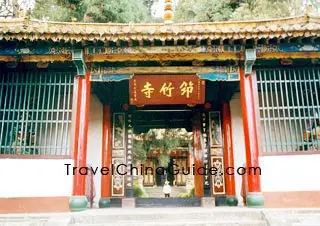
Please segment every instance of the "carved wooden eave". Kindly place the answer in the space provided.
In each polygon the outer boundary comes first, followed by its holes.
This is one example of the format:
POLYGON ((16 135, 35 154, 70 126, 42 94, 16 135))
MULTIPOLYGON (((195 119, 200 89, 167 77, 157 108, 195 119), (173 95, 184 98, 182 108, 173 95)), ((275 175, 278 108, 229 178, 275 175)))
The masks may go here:
POLYGON ((256 40, 263 39, 274 39, 317 37, 320 35, 320 16, 305 15, 300 17, 278 19, 255 21, 234 21, 207 23, 175 23, 167 24, 163 23, 153 24, 129 24, 107 23, 83 23, 49 22, 37 20, 19 19, 10 19, 0 20, 0 40, 28 40, 32 41, 43 40, 50 40, 55 42, 66 41, 64 42, 99 41, 105 42, 109 41, 116 42, 122 41, 126 42, 139 41, 137 42, 148 41, 153 42, 157 40, 164 42, 169 40, 176 44, 178 40, 182 40, 186 41, 193 40, 197 42, 204 40, 247 40, 252 39, 256 40))

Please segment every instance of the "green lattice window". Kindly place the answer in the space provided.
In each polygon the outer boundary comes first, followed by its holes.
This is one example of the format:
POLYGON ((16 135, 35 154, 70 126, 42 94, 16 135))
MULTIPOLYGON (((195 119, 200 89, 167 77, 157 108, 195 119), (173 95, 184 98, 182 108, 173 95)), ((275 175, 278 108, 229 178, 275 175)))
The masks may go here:
POLYGON ((29 72, 25 73, 13 72, 7 72, 0 75, 0 154, 42 155, 68 155, 70 148, 70 133, 72 109, 72 100, 73 76, 71 73, 47 72, 29 72))
POLYGON ((320 147, 320 80, 319 76, 320 72, 320 68, 293 68, 289 69, 265 69, 257 70, 257 75, 259 95, 259 103, 261 126, 261 140, 264 145, 264 152, 283 152, 306 151, 318 151, 320 147))

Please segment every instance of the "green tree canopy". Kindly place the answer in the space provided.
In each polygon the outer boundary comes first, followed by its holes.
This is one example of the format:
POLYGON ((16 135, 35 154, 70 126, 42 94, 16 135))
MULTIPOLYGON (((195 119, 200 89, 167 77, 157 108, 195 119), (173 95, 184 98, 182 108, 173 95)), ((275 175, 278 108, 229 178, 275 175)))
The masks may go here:
POLYGON ((35 6, 32 12, 32 16, 39 19, 44 19, 56 21, 74 21, 97 22, 105 22, 103 23, 112 22, 124 23, 137 22, 146 22, 148 18, 148 8, 146 5, 146 1, 142 0, 107 0, 109 1, 101 0, 54 0, 50 1, 44 0, 36 0, 35 6))
POLYGON ((49 1, 45 0, 36 0, 35 5, 31 13, 32 17, 43 20, 58 21, 65 21, 80 20, 81 22, 83 15, 83 8, 79 6, 81 6, 81 0, 76 1, 72 1, 54 0, 49 1))
MULTIPOLYGON (((174 3, 178 2, 176 9, 174 20, 176 22, 208 22, 230 20, 252 20, 278 18, 302 15, 306 9, 306 5, 311 5, 313 13, 320 14, 320 0, 178 0, 173 0, 174 3)), ((140 23, 143 22, 162 22, 162 18, 157 18, 153 17, 156 2, 161 0, 48 0, 35 0, 35 4, 31 12, 33 18, 57 21, 113 22, 127 23, 134 22, 140 23)), ((0 17, 17 17, 20 15, 19 10, 25 9, 32 5, 26 4, 27 0, 12 0, 12 2, 6 1, 0 4, 0 17)), ((160 11, 164 9, 156 9, 160 11)))
POLYGON ((237 6, 237 4, 232 1, 228 0, 179 0, 176 12, 175 13, 174 20, 177 22, 207 22, 227 20, 230 18, 232 13, 237 6))
POLYGON ((279 0, 247 0, 240 4, 241 5, 237 8, 236 8, 231 17, 234 20, 257 20, 273 18, 278 18, 291 16, 290 7, 290 3, 288 3, 293 1, 279 0))
POLYGON ((85 20, 92 22, 116 22, 120 23, 139 22, 146 22, 147 17, 148 13, 148 8, 144 4, 142 0, 107 0, 109 1, 101 0, 83 0, 83 6, 85 9, 85 20))
POLYGON ((320 13, 320 0, 310 0, 306 1, 302 0, 244 0, 240 1, 232 0, 179 0, 176 12, 174 18, 175 22, 209 22, 231 20, 255 20, 279 18, 302 15, 306 9, 307 5, 312 5, 312 13, 320 13))
POLYGON ((135 135, 134 144, 134 151, 133 156, 135 161, 140 160, 138 161, 144 162, 145 159, 148 152, 155 149, 161 149, 162 153, 159 158, 159 165, 166 167, 169 162, 169 153, 173 148, 180 147, 187 147, 191 142, 191 137, 190 133, 188 133, 183 129, 152 129, 145 133, 135 135))

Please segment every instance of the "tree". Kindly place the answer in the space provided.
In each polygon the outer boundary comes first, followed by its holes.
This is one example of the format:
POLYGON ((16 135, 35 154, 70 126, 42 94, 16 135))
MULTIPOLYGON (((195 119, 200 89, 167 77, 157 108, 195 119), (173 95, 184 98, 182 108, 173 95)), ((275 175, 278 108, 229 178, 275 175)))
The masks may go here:
POLYGON ((176 22, 208 22, 230 20, 255 20, 279 18, 302 15, 305 11, 308 4, 312 5, 312 13, 320 13, 320 0, 240 0, 242 1, 231 0, 180 0, 174 18, 176 22))
POLYGON ((152 11, 152 6, 155 5, 153 4, 159 0, 143 0, 144 5, 147 7, 148 11, 148 15, 151 16, 152 16, 153 12, 152 11))
POLYGON ((54 0, 50 1, 44 0, 36 0, 34 8, 32 11, 32 17, 39 19, 45 20, 56 21, 64 21, 68 22, 71 21, 82 21, 84 13, 81 0, 54 0))
POLYGON ((145 162, 146 157, 148 152, 152 150, 159 149, 162 151, 158 159, 160 166, 167 167, 170 160, 169 156, 169 152, 174 148, 179 147, 188 147, 191 141, 190 133, 185 132, 185 130, 179 129, 152 129, 145 133, 139 134, 135 136, 134 145, 134 151, 133 156, 135 161, 145 162))
POLYGON ((120 23, 139 22, 144 22, 147 20, 148 10, 144 4, 143 0, 107 0, 109 1, 101 0, 54 0, 50 1, 44 0, 36 0, 34 8, 32 12, 32 16, 39 19, 43 19, 57 21, 74 21, 97 22, 116 22, 120 23))
POLYGON ((180 0, 178 3, 177 9, 175 13, 174 20, 177 22, 209 22, 227 20, 230 18, 234 10, 238 5, 237 1, 227 0, 180 0))
POLYGON ((307 1, 303 0, 245 0, 234 12, 232 15, 232 20, 251 20, 256 19, 256 20, 276 18, 280 18, 294 16, 298 16, 303 15, 309 5, 312 6, 312 13, 319 13, 320 5, 320 0, 311 0, 307 1))
POLYGON ((32 3, 28 0, 0 0, 0 17, 8 18, 13 17, 21 17, 26 16, 31 7, 32 3))
POLYGON ((320 0, 310 0, 310 2, 312 6, 313 12, 319 15, 320 13, 320 0))
POLYGON ((144 5, 142 0, 107 0, 109 1, 101 0, 83 0, 83 6, 85 10, 85 21, 96 22, 116 22, 120 23, 139 22, 146 22, 148 11, 147 7, 144 5))
POLYGON ((311 13, 320 14, 320 0, 294 0, 290 1, 290 6, 294 14, 292 15, 300 15, 304 13, 307 9, 306 8, 310 6, 312 7, 311 13))
POLYGON ((290 16, 291 13, 289 4, 287 0, 247 0, 240 4, 240 5, 233 13, 231 17, 234 20, 257 20, 273 18, 277 18, 286 17, 290 16))
POLYGON ((0 2, 0 17, 5 17, 3 18, 12 17, 15 15, 15 6, 14 8, 15 3, 11 3, 10 1, 3 0, 5 1, 0 2))

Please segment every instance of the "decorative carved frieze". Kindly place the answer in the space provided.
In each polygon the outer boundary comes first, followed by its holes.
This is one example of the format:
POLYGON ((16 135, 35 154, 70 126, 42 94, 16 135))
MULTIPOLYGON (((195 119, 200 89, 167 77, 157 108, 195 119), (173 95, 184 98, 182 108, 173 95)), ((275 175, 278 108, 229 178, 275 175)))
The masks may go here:
POLYGON ((216 111, 212 112, 209 112, 209 130, 210 152, 210 156, 211 154, 210 163, 210 167, 215 168, 214 173, 211 177, 211 186, 213 196, 217 195, 221 195, 225 194, 225 187, 224 170, 223 147, 222 133, 221 126, 221 121, 220 112, 214 112, 216 111))
POLYGON ((112 162, 113 166, 112 185, 112 196, 124 196, 125 192, 125 178, 124 174, 127 170, 124 165, 120 165, 122 164, 126 164, 126 120, 125 113, 113 113, 113 122, 112 145, 112 162))

